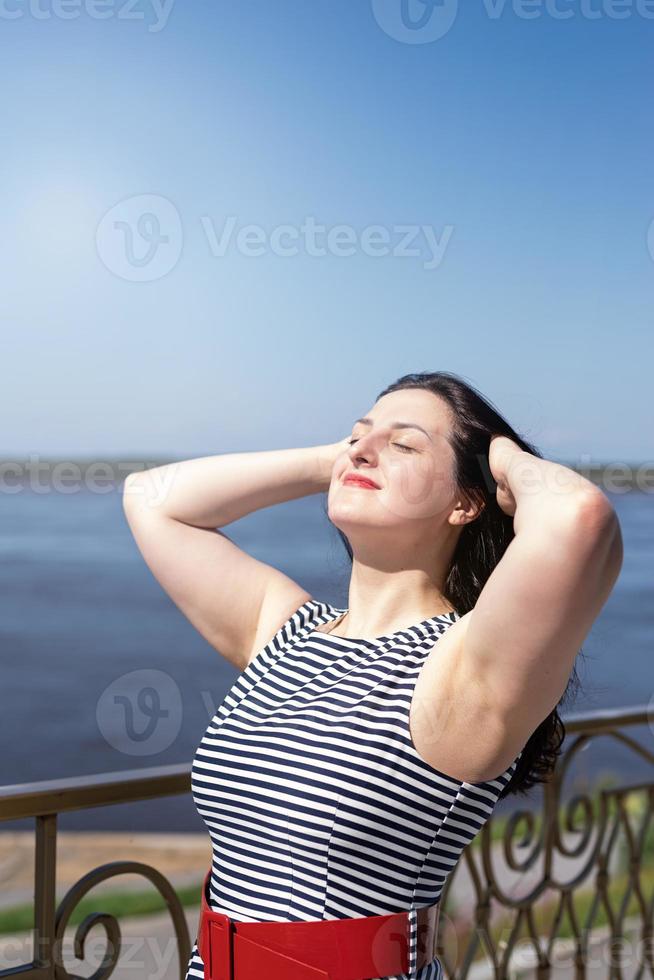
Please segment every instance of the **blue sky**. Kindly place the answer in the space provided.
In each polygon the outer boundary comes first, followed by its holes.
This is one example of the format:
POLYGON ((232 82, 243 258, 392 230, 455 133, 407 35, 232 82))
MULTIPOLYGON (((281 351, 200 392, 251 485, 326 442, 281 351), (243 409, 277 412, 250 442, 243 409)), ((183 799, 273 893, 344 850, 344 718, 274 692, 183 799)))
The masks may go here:
POLYGON ((1 451, 6 455, 183 455, 321 444, 343 438, 386 385, 406 372, 449 369, 474 384, 546 455, 569 460, 653 460, 651 394, 654 279, 652 144, 654 1, 568 0, 425 4, 420 0, 403 0, 250 0, 246 3, 100 0, 3 0, 0 11, 3 151, 0 165, 3 363, 1 451))

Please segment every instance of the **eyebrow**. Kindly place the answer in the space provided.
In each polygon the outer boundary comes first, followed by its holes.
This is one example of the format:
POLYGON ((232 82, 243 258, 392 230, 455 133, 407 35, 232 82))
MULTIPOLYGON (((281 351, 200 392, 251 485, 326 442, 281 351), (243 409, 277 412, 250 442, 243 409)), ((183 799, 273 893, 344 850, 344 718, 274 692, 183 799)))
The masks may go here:
MULTIPOLYGON (((417 424, 401 422, 398 421, 390 423, 392 428, 413 428, 417 429, 427 436, 430 441, 433 441, 431 435, 423 428, 417 424)), ((373 420, 367 417, 366 417, 356 419, 354 425, 358 422, 368 425, 373 425, 373 420)))

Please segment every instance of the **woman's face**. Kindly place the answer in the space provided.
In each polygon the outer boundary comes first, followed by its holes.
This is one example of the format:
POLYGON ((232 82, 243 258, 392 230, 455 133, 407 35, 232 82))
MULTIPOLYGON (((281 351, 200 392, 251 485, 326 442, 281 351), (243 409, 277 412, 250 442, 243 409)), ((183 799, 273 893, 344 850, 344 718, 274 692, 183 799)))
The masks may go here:
POLYGON ((352 427, 349 448, 338 457, 333 468, 328 497, 328 515, 333 524, 349 536, 358 528, 398 529, 415 540, 445 523, 457 500, 454 476, 455 457, 448 440, 450 429, 450 408, 444 401, 425 389, 405 389, 392 392, 380 398, 366 415, 367 422, 356 420, 352 427), (344 481, 352 472, 375 482, 379 489, 368 489, 344 481))

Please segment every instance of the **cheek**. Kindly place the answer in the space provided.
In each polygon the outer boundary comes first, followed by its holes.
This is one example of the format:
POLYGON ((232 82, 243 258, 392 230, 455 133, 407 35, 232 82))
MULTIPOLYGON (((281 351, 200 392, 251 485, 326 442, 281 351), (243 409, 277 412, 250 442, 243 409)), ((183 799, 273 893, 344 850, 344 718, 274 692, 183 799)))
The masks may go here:
POLYGON ((393 510, 399 515, 410 517, 433 517, 446 507, 451 495, 449 471, 444 470, 431 456, 417 455, 394 464, 390 486, 393 510))

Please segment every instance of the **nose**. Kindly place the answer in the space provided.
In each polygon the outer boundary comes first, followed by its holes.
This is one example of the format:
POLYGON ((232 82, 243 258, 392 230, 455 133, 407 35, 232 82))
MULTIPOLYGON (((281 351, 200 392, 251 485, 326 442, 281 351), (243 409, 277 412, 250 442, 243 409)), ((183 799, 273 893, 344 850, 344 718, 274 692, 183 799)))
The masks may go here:
POLYGON ((360 470, 361 475, 367 475, 367 471, 372 470, 370 478, 380 485, 382 481, 378 479, 376 475, 378 464, 378 458, 375 437, 371 433, 359 438, 349 448, 349 456, 352 468, 360 470))
POLYGON ((369 459, 374 453, 374 442, 371 437, 366 436, 362 437, 358 437, 356 441, 349 448, 349 455, 352 460, 355 461, 359 459, 369 459))

